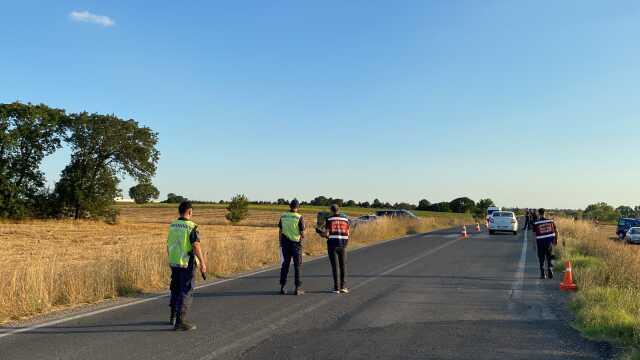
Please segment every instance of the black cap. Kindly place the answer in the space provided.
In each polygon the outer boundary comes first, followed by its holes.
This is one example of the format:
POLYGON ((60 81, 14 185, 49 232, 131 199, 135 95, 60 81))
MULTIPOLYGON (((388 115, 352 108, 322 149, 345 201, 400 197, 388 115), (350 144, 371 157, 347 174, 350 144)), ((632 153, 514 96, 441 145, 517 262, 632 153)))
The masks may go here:
POLYGON ((338 213, 339 209, 339 208, 337 204, 333 204, 330 206, 330 210, 334 213, 338 213))
POLYGON ((290 204, 290 208, 293 209, 299 208, 299 201, 296 199, 292 199, 294 200, 291 200, 290 204))

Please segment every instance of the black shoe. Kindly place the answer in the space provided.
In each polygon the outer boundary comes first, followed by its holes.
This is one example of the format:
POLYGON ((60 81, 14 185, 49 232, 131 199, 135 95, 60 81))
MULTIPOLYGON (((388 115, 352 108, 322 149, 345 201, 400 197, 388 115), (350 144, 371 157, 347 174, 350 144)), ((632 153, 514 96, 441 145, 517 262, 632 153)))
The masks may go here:
POLYGON ((175 327, 176 319, 176 315, 175 310, 172 309, 170 314, 170 318, 169 323, 170 325, 174 325, 175 327))
POLYGON ((196 325, 188 322, 186 321, 180 321, 178 324, 177 322, 174 328, 175 331, 191 331, 197 329, 196 325))
POLYGON ((553 273, 552 269, 548 269, 547 272, 547 278, 552 279, 553 279, 553 273))
POLYGON ((540 279, 546 279, 546 275, 544 270, 541 270, 540 277, 540 279))
POLYGON ((280 293, 282 295, 286 295, 286 292, 284 286, 281 286, 280 293))
POLYGON ((301 288, 296 288, 295 291, 295 295, 297 296, 305 294, 305 291, 301 288))

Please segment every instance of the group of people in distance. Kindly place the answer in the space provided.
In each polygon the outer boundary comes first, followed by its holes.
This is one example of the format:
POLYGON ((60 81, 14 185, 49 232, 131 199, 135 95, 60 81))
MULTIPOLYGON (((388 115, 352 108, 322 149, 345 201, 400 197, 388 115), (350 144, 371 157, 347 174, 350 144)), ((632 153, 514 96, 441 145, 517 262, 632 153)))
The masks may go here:
POLYGON ((545 209, 541 208, 537 210, 526 209, 524 231, 532 229, 535 233, 537 254, 539 262, 540 272, 540 279, 553 279, 553 247, 557 245, 558 237, 558 232, 553 220, 545 217, 545 209))
MULTIPOLYGON (((193 215, 193 208, 191 202, 185 201, 179 205, 179 218, 170 224, 167 242, 167 251, 169 263, 171 268, 170 299, 170 323, 176 331, 187 331, 196 329, 195 325, 186 319, 188 310, 192 302, 192 293, 195 287, 195 271, 198 266, 203 276, 207 272, 206 261, 201 250, 199 233, 197 224, 191 220, 193 215)), ((286 285, 290 264, 293 260, 294 267, 295 295, 303 295, 300 269, 302 262, 302 246, 305 236, 305 222, 303 217, 299 212, 299 201, 294 199, 290 203, 290 210, 282 214, 278 223, 280 248, 282 261, 280 275, 280 294, 286 295, 286 285)), ((346 249, 348 244, 350 229, 350 221, 345 215, 341 214, 337 205, 331 205, 330 213, 323 225, 315 230, 322 236, 327 239, 327 250, 333 276, 333 292, 337 294, 344 294, 350 292, 346 286, 346 249)))

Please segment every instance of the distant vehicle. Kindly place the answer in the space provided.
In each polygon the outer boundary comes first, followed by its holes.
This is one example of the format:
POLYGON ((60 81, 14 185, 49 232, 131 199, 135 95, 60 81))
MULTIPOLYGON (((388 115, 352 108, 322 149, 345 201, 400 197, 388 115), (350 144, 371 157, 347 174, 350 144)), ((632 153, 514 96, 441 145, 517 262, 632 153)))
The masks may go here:
POLYGON ((640 244, 640 227, 631 227, 627 232, 624 237, 624 239, 627 243, 632 244, 640 244))
POLYGON ((640 226, 640 219, 632 218, 620 218, 618 221, 617 225, 616 234, 619 238, 619 239, 623 239, 627 233, 630 228, 640 226))
POLYGON ((489 217, 489 222, 488 226, 490 234, 495 234, 496 231, 507 231, 511 232, 516 236, 518 232, 518 222, 516 216, 514 212, 506 211, 494 211, 489 217))
POLYGON ((502 208, 494 206, 491 206, 487 208, 486 221, 489 222, 489 218, 494 212, 498 211, 502 211, 502 208))
POLYGON ((379 218, 375 215, 365 215, 361 216, 351 220, 351 225, 354 227, 358 226, 358 225, 374 221, 379 218))
POLYGON ((409 211, 407 210, 401 209, 399 210, 384 210, 376 211, 376 216, 379 217, 400 217, 416 219, 417 217, 416 215, 409 211))

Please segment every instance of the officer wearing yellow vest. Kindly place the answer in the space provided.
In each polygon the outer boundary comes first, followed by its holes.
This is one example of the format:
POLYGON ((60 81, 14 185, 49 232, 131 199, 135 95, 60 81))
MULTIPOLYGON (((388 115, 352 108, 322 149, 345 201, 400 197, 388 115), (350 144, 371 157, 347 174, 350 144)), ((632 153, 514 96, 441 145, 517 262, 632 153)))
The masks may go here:
POLYGON ((304 239, 305 224, 302 215, 298 213, 299 205, 299 201, 295 199, 290 202, 290 211, 282 214, 279 223, 279 236, 281 252, 282 266, 281 264, 280 283, 281 287, 280 292, 282 295, 286 295, 285 288, 291 261, 293 258, 295 281, 295 295, 300 295, 304 294, 300 277, 300 269, 302 261, 302 242, 304 239))
POLYGON ((202 254, 197 226, 191 219, 193 214, 192 203, 185 201, 179 204, 179 218, 170 224, 167 243, 168 262, 171 268, 171 281, 170 288, 171 292, 170 303, 171 312, 170 321, 176 331, 187 331, 196 329, 195 325, 185 320, 187 311, 192 301, 192 295, 195 285, 195 279, 196 257, 199 262, 201 274, 207 272, 206 264, 202 254))

